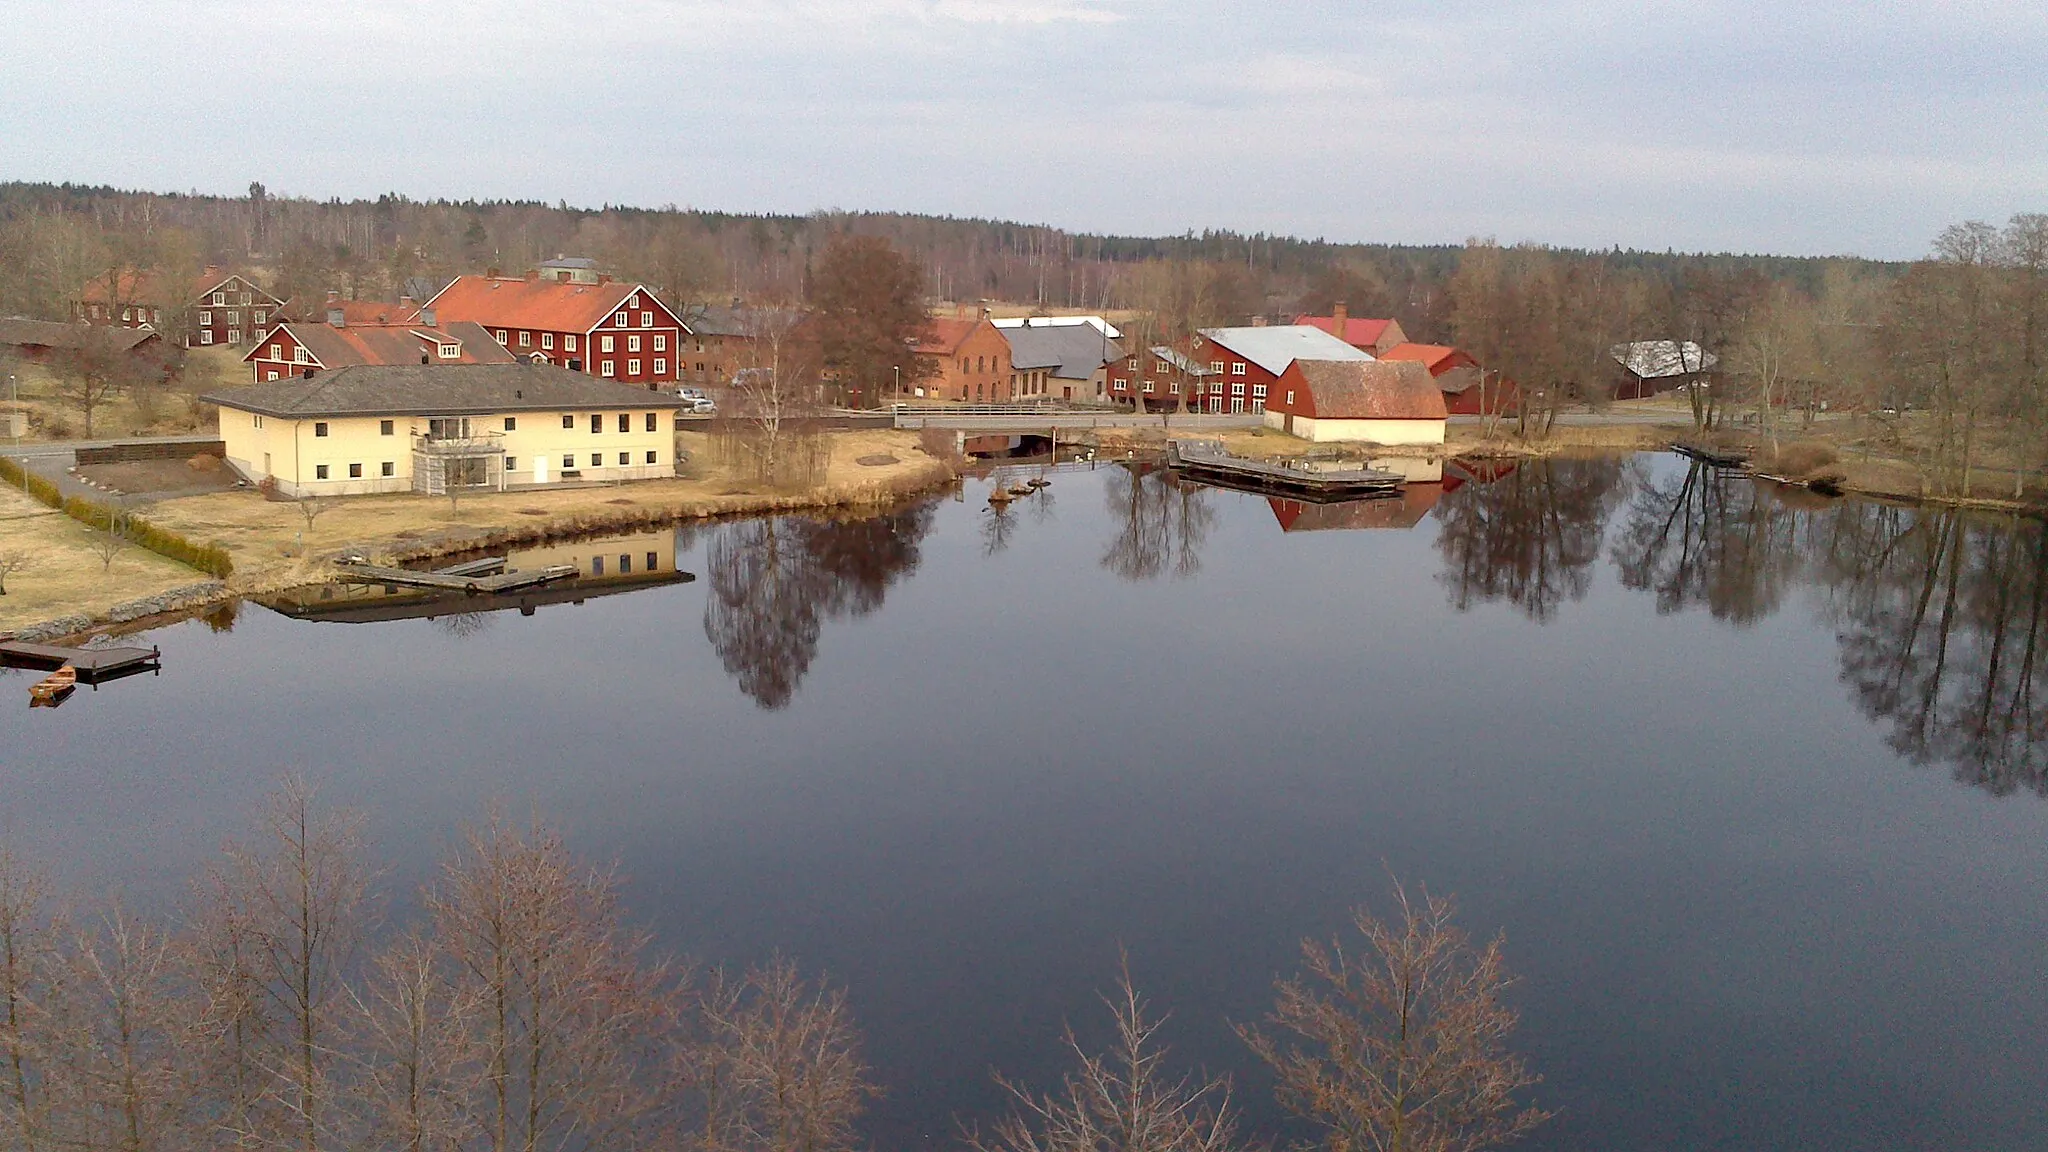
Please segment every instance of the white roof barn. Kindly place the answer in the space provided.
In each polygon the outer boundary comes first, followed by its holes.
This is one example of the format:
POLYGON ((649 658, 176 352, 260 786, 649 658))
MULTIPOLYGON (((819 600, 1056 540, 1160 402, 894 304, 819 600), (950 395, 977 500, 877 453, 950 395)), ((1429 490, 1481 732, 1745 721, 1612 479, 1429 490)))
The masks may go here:
POLYGON ((1277 377, 1297 359, 1323 361, 1373 361, 1373 356, 1318 328, 1307 325, 1260 326, 1205 328, 1198 333, 1212 343, 1230 351, 1277 377))

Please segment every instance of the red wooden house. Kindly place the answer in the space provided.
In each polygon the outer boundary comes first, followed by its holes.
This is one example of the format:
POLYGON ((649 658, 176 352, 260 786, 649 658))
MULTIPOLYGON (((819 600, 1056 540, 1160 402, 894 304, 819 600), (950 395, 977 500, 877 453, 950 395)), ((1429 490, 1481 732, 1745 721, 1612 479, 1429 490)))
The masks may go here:
POLYGON ((1311 325, 1257 326, 1201 329, 1194 338, 1188 359, 1201 371, 1195 386, 1200 411, 1237 413, 1265 411, 1272 387, 1297 359, 1340 362, 1373 360, 1373 356, 1311 325))
POLYGON ((594 283, 542 279, 537 270, 520 279, 488 275, 458 277, 422 307, 421 314, 432 313, 439 323, 474 322, 489 330, 496 341, 521 360, 547 363, 654 390, 676 385, 687 327, 646 286, 600 278, 594 283))
POLYGON ((336 307, 327 323, 306 321, 281 323, 243 358, 251 367, 251 382, 259 384, 297 376, 308 377, 324 370, 361 365, 453 364, 509 364, 517 360, 482 326, 467 321, 435 326, 424 323, 347 323, 343 309, 336 307))
POLYGON ((1519 393, 1514 383, 1497 376, 1486 376, 1476 359, 1456 347, 1411 343, 1403 343, 1386 350, 1379 359, 1390 361, 1412 361, 1424 364, 1442 392, 1447 410, 1452 415, 1478 415, 1510 413, 1519 409, 1519 393))
POLYGON ((167 333, 168 339, 181 339, 186 347, 237 346, 260 341, 280 318, 284 303, 244 277, 210 265, 200 276, 182 282, 130 271, 98 278, 85 286, 73 307, 75 319, 94 324, 162 329, 183 324, 181 332, 167 333))

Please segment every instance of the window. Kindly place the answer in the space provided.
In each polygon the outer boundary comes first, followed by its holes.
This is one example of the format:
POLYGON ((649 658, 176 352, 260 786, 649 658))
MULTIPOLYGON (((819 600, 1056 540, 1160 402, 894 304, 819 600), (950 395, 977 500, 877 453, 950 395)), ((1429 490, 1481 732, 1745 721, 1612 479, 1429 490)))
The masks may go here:
POLYGON ((238 328, 234 329, 230 329, 228 333, 228 343, 231 345, 239 345, 241 341, 241 330, 238 328))
POLYGON ((637 352, 641 351, 641 337, 638 334, 630 335, 627 339, 628 344, 627 351, 632 352, 637 352))
POLYGON ((380 421, 380 435, 390 436, 394 434, 395 428, 393 420, 386 419, 380 421))
POLYGON ((272 343, 269 348, 269 358, 279 360, 283 359, 282 351, 282 347, 280 343, 272 343))
POLYGON ((665 374, 667 370, 667 361, 663 358, 655 358, 653 361, 652 370, 654 375, 661 376, 665 374))
POLYGON ((326 437, 329 433, 329 426, 327 422, 322 421, 314 423, 314 435, 317 437, 326 437))
POLYGON ((132 320, 133 308, 124 307, 122 311, 122 319, 124 323, 132 320))
POLYGON ((200 326, 204 327, 212 325, 212 317, 210 312, 202 310, 199 314, 199 318, 198 322, 200 326))
POLYGON ((251 304, 254 296, 248 292, 243 292, 238 295, 238 303, 244 306, 251 304))
POLYGON ((564 339, 564 347, 566 351, 573 352, 577 350, 577 336, 574 334, 565 334, 564 339))
POLYGON ((604 574, 604 558, 601 556, 594 556, 592 561, 591 575, 598 576, 604 574))
POLYGON ((512 432, 517 430, 517 419, 513 416, 507 416, 503 418, 503 431, 508 432, 512 432))
POLYGON ((1133 370, 1137 369, 1137 359, 1133 357, 1127 360, 1127 368, 1133 370))
POLYGON ((1265 399, 1268 393, 1267 385, 1261 384, 1257 384, 1252 387, 1252 396, 1256 399, 1265 399))
POLYGON ((460 355, 460 345, 455 343, 442 343, 437 345, 439 357, 443 359, 458 359, 460 355))
POLYGON ((1154 382, 1148 378, 1143 385, 1142 391, 1145 393, 1152 393, 1155 391, 1154 382))
POLYGON ((657 334, 652 337, 652 349, 657 352, 666 350, 667 342, 665 334, 657 334))
POLYGON ((641 361, 636 358, 627 360, 627 374, 631 376, 638 376, 641 371, 641 361))
POLYGON ((614 351, 615 345, 615 339, 611 334, 601 336, 600 351, 608 353, 614 351))
POLYGON ((361 478, 363 475, 363 466, 359 463, 352 463, 348 465, 350 478, 361 478))
POLYGON ((316 479, 321 480, 327 480, 329 477, 329 466, 325 464, 320 464, 316 466, 316 479))
POLYGON ((300 364, 309 364, 313 363, 313 358, 309 350, 303 347, 299 347, 295 349, 293 356, 293 362, 300 364))
POLYGON ((253 415, 253 427, 260 429, 264 426, 264 421, 262 415, 253 415))
POLYGON ((1177 396, 1181 393, 1180 382, 1176 381, 1169 384, 1169 394, 1177 396))
POLYGON ((620 466, 627 466, 630 462, 630 454, 626 452, 620 452, 618 455, 618 462, 620 466))
POLYGON ((1242 376, 1246 374, 1246 366, 1244 362, 1232 362, 1231 374, 1235 376, 1242 376))
POLYGON ((599 453, 592 453, 590 457, 590 463, 593 468, 602 467, 602 455, 599 453))
POLYGON ((593 413, 589 419, 591 434, 601 434, 603 430, 603 419, 602 414, 593 413))
POLYGON ((625 307, 629 309, 637 309, 640 304, 636 293, 628 297, 625 303, 625 307))
POLYGON ((525 330, 521 330, 518 334, 518 344, 522 347, 530 347, 532 343, 532 332, 525 330))
POLYGON ((653 432, 657 431, 658 414, 654 412, 647 412, 644 419, 645 431, 649 432, 653 432))
POLYGON ((627 312, 621 311, 614 316, 614 326, 618 328, 623 328, 627 327, 629 318, 627 312))
POLYGON ((211 329, 202 329, 200 335, 201 339, 201 343, 209 345, 213 343, 213 334, 211 329))
POLYGON ((618 413, 617 425, 619 433, 626 433, 630 431, 630 413, 618 413))
POLYGON ((218 306, 222 306, 226 304, 226 293, 217 291, 211 294, 209 302, 213 305, 218 306))
POLYGON ((1209 372, 1218 375, 1222 374, 1224 367, 1224 361, 1211 361, 1208 366, 1209 372))
POLYGON ((502 345, 508 344, 508 338, 506 330, 499 330, 494 333, 496 341, 502 345))
POLYGON ((644 311, 640 313, 640 326, 643 328, 649 328, 653 326, 653 313, 650 311, 644 311))
POLYGON ((985 357, 978 356, 976 359, 976 372, 981 372, 985 371, 985 357))
POLYGON ((608 359, 601 362, 601 376, 609 378, 615 376, 614 365, 614 361, 608 359))
POLYGON ((509 473, 517 470, 517 457, 507 456, 503 460, 503 468, 505 472, 509 473))
POLYGON ((552 349, 554 346, 554 334, 550 332, 541 334, 541 347, 545 349, 552 349))
POLYGON ((652 571, 657 570, 659 566, 659 557, 657 552, 649 551, 646 555, 645 571, 652 571))
POLYGON ((1242 397, 1245 393, 1245 386, 1243 382, 1233 382, 1231 386, 1231 394, 1235 397, 1242 397))
POLYGON ((621 574, 630 574, 631 570, 631 558, 630 554, 622 554, 619 558, 618 572, 621 574))
POLYGON ((658 453, 654 450, 648 450, 645 454, 646 464, 653 465, 658 463, 658 453))
POLYGON ((1291 407, 1295 401, 1295 394, 1293 390, 1288 390, 1285 395, 1285 403, 1291 407))
POLYGON ((230 325, 240 325, 240 311, 236 309, 231 309, 226 314, 226 322, 230 325))
POLYGON ((391 461, 385 461, 380 464, 380 475, 384 477, 393 477, 395 474, 395 462, 391 461))
POLYGON ((264 325, 267 321, 267 311, 264 309, 255 309, 252 313, 252 322, 257 325, 264 325))
POLYGON ((1120 378, 1113 381, 1113 390, 1118 391, 1128 391, 1128 382, 1120 378))
POLYGON ((266 381, 274 381, 279 379, 279 372, 272 370, 267 372, 266 377, 266 381))
POLYGON ((570 471, 575 469, 574 457, 570 454, 564 454, 562 458, 562 462, 561 466, 564 471, 570 471))

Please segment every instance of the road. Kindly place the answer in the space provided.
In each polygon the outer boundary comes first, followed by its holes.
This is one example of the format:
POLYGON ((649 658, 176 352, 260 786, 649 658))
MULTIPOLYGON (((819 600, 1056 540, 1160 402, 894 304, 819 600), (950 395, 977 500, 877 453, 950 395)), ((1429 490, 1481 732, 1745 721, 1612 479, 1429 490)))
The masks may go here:
POLYGON ((17 459, 31 472, 56 484, 64 497, 79 496, 103 502, 111 498, 109 493, 81 482, 74 474, 77 449, 106 447, 118 444, 205 444, 218 442, 219 436, 194 435, 165 437, 135 437, 82 441, 35 442, 0 445, 0 455, 17 459))

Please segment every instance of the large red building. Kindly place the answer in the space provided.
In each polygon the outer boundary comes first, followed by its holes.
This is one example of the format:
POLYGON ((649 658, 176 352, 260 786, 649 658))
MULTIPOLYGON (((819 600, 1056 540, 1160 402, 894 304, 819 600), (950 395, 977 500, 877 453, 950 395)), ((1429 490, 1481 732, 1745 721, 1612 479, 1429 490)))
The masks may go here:
POLYGON ((440 323, 474 322, 489 330, 496 341, 521 360, 546 363, 656 390, 677 383, 687 329, 678 316, 643 285, 600 279, 594 283, 543 279, 535 271, 522 278, 491 276, 459 276, 419 310, 421 319, 429 314, 440 323))
POLYGON ((210 265, 200 276, 183 281, 129 272, 98 278, 85 286, 73 307, 75 318, 87 323, 128 327, 150 327, 163 333, 166 327, 181 327, 183 331, 166 333, 168 339, 181 339, 187 348, 222 345, 235 347, 261 341, 282 317, 283 303, 245 277, 210 265))
POLYGON ((1193 341, 1189 359, 1202 373, 1195 386, 1200 410, 1215 413, 1264 412, 1271 388, 1297 359, 1324 361, 1371 361, 1373 356, 1310 325, 1256 326, 1200 329, 1193 341))

